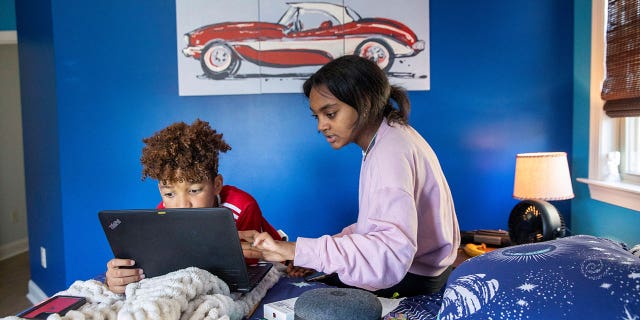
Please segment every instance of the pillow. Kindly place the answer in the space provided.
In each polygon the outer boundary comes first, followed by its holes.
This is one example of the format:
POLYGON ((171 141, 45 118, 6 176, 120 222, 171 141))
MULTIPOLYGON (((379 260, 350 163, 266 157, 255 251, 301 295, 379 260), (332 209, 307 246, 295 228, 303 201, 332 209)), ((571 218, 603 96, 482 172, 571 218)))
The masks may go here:
POLYGON ((607 239, 584 235, 579 235, 544 242, 507 247, 495 250, 470 259, 458 266, 451 274, 444 293, 439 313, 439 319, 575 319, 640 319, 640 259, 624 249, 620 244, 607 239))

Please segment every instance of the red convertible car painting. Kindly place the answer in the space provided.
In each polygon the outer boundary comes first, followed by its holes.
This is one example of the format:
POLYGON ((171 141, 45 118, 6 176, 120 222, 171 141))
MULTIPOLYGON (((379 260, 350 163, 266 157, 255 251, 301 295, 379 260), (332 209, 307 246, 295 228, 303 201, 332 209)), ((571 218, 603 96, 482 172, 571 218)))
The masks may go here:
POLYGON ((243 61, 266 67, 285 68, 308 66, 319 66, 345 54, 357 54, 375 61, 383 70, 388 71, 396 58, 414 56, 425 49, 425 42, 418 39, 415 33, 405 25, 397 21, 385 18, 362 18, 352 9, 346 6, 321 2, 291 2, 287 10, 277 23, 263 22, 226 22, 203 26, 185 34, 184 39, 186 46, 182 51, 185 56, 198 60, 205 75, 213 79, 223 79, 234 76, 238 71, 243 61))

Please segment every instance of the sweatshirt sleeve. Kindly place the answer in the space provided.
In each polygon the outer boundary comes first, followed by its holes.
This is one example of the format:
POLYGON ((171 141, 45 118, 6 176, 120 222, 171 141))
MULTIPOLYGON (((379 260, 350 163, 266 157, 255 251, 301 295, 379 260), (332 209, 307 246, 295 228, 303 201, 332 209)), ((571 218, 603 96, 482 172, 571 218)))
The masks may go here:
POLYGON ((341 232, 335 235, 334 236, 334 237, 341 236, 349 234, 352 234, 355 227, 355 223, 344 228, 343 229, 341 232))
POLYGON ((413 260, 416 250, 416 209, 411 195, 398 188, 380 189, 371 199, 370 206, 364 213, 361 209, 358 223, 345 229, 354 231, 349 233, 343 232, 335 236, 325 236, 318 238, 298 238, 296 243, 295 260, 297 265, 311 268, 328 273, 336 272, 343 283, 371 290, 377 290, 390 287, 400 282, 407 272, 413 260))

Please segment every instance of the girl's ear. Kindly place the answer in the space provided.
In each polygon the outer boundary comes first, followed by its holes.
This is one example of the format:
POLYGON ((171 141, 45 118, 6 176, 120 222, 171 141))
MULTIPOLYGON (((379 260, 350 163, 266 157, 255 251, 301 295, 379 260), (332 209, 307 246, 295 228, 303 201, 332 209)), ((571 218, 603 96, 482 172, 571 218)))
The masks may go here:
POLYGON ((214 177, 213 184, 215 194, 217 195, 221 192, 223 185, 223 176, 219 174, 218 175, 214 177))

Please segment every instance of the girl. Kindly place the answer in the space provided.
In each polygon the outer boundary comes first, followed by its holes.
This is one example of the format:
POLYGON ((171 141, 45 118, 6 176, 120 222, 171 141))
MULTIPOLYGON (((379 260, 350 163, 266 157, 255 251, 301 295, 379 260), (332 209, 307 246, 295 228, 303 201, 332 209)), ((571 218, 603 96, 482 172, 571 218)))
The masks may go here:
POLYGON ((248 242, 243 247, 246 257, 261 258, 271 261, 293 260, 294 266, 314 269, 328 274, 335 273, 340 281, 339 285, 353 286, 372 291, 380 296, 410 296, 437 292, 445 284, 460 243, 460 234, 451 193, 435 153, 419 133, 408 124, 410 105, 406 90, 390 85, 384 72, 372 61, 356 56, 343 56, 328 63, 305 81, 303 88, 313 115, 317 120, 317 128, 335 150, 355 142, 362 150, 362 159, 359 188, 359 211, 357 221, 338 234, 313 239, 300 237, 294 242, 278 241, 268 234, 251 231, 240 232, 240 237, 248 242))

